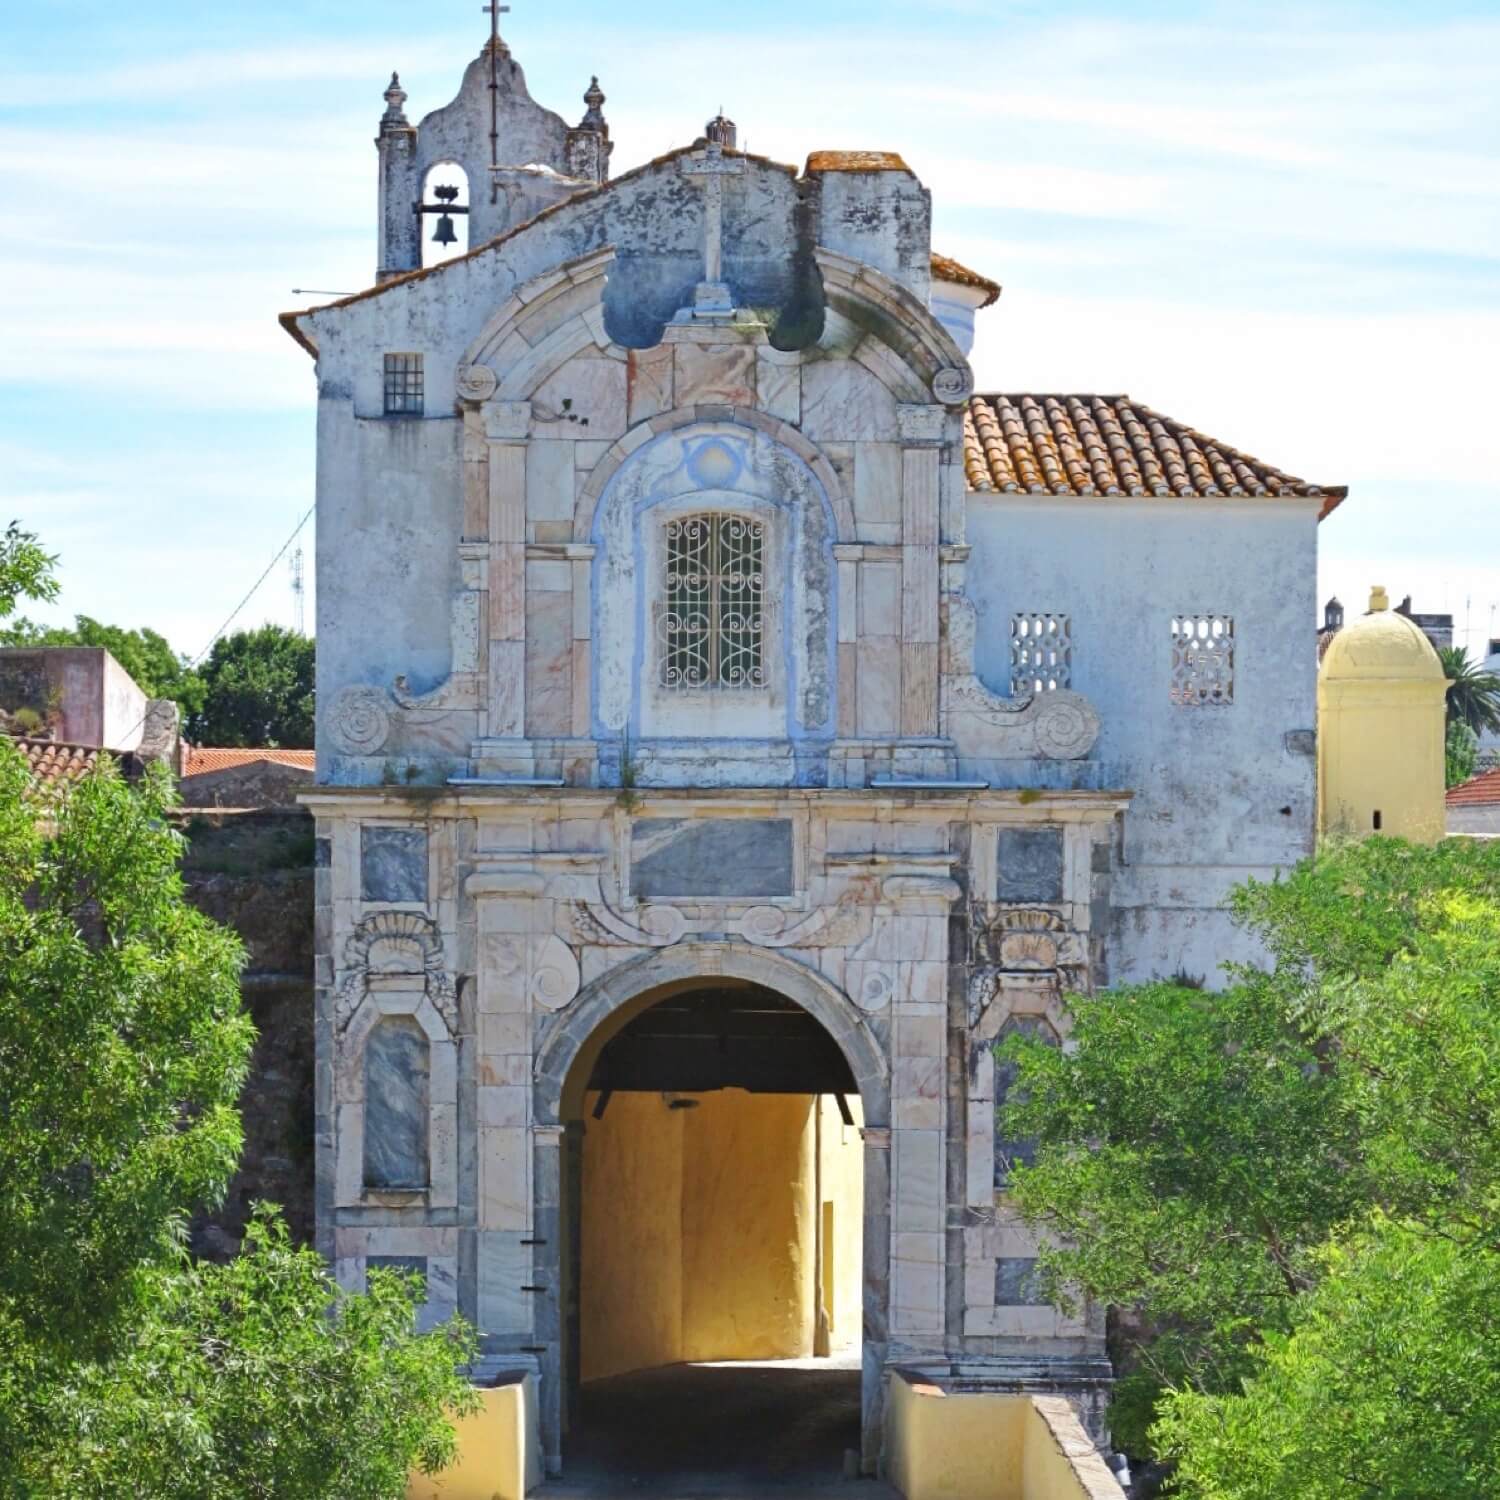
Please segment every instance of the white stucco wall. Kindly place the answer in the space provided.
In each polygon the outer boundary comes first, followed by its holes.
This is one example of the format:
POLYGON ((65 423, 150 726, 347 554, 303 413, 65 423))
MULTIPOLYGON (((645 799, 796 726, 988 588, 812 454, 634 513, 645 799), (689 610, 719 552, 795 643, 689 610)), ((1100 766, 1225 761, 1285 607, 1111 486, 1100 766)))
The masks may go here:
POLYGON ((1024 611, 1066 612, 1072 620, 1073 687, 1094 704, 1104 724, 1094 756, 1106 785, 1136 793, 1125 827, 1124 861, 1115 878, 1111 979, 1122 983, 1186 972, 1217 983, 1225 960, 1252 958, 1256 950, 1214 905, 1239 882, 1294 863, 1312 852, 1316 759, 1286 737, 1316 727, 1316 665, 1306 621, 1315 618, 1317 502, 1085 499, 974 495, 969 497, 970 586, 980 616, 977 662, 983 680, 1000 692, 1009 689, 1011 616, 1024 611), (1169 701, 1173 612, 1232 614, 1237 638, 1234 704, 1226 707, 1178 708, 1169 701))

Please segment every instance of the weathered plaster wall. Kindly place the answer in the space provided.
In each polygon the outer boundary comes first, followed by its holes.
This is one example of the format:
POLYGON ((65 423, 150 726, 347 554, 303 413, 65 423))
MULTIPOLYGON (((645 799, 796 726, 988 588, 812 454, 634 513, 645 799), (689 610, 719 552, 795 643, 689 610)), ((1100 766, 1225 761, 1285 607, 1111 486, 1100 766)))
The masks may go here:
POLYGON ((1500 805, 1495 806, 1463 807, 1449 808, 1447 815, 1447 826, 1450 835, 1500 836, 1500 805))
MULTIPOLYGON (((975 494, 969 498, 970 579, 979 618, 977 661, 984 681, 1002 692, 1009 687, 1012 616, 1028 611, 1064 613, 1072 622, 1073 686, 1097 708, 1104 727, 1093 756, 1106 783, 1136 794, 1125 827, 1122 862, 1114 880, 1110 979, 1118 983, 1186 972, 1218 983, 1224 961, 1251 959, 1256 951, 1218 908, 1234 885, 1296 862, 1312 851, 1315 787, 1316 663, 1307 622, 1315 618, 1317 502, 1046 499, 975 494), (1227 614, 1235 619, 1236 651, 1233 705, 1183 708, 1171 703, 1171 617, 1182 612, 1227 614)), ((1004 767, 974 767, 976 773, 1003 777, 1004 767)))
POLYGON ((52 647, 48 648, 6 648, 0 651, 0 710, 10 713, 26 709, 38 716, 44 732, 65 743, 126 753, 141 747, 150 701, 121 665, 103 648, 52 647))

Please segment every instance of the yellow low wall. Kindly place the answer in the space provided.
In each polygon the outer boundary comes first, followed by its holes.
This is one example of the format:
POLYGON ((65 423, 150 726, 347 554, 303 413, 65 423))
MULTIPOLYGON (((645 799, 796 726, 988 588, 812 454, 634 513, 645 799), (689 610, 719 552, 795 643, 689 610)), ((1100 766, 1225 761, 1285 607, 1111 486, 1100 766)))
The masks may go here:
POLYGON ((528 1375, 523 1381, 480 1392, 483 1408, 477 1415, 458 1423, 459 1459, 455 1466, 436 1476, 414 1475, 408 1485, 407 1500, 521 1500, 542 1482, 535 1379, 528 1375))
POLYGON ((989 1394, 950 1393, 897 1371, 890 1377, 886 1421, 886 1466, 888 1478, 907 1500, 1124 1500, 1124 1493, 1065 1400, 989 1394))

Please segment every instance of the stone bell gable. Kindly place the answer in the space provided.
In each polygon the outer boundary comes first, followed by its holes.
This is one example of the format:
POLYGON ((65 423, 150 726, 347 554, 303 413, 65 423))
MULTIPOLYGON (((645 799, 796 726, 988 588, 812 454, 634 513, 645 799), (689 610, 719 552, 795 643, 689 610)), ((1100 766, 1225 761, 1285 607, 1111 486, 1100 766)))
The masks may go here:
POLYGON ((974 673, 972 608, 966 596, 964 412, 974 384, 966 356, 931 308, 929 197, 898 157, 820 155, 805 174, 711 144, 687 149, 539 215, 529 226, 463 259, 291 322, 318 355, 324 441, 319 716, 330 750, 319 775, 335 785, 539 778, 581 785, 865 786, 878 779, 957 780, 964 757, 1069 760, 1086 754, 1098 730, 1092 710, 1073 693, 1014 703, 992 694, 974 673), (740 641, 744 681, 713 641, 671 640, 672 546, 727 547, 726 524, 742 539, 757 588, 740 641), (421 373, 417 409, 389 411, 389 361, 421 373))

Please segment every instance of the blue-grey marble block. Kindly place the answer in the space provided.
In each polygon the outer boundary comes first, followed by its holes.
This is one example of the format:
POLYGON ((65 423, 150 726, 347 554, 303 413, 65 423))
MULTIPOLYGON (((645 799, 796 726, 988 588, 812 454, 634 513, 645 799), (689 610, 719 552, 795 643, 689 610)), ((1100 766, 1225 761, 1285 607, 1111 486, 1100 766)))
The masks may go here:
POLYGON ((381 1022, 370 1035, 366 1050, 366 1092, 364 1134, 365 1185, 378 1190, 416 1190, 429 1186, 428 1139, 430 1092, 430 1043, 420 1026, 411 1018, 390 1018, 381 1022))
POLYGON ((369 903, 426 904, 428 896, 428 840, 425 830, 376 827, 362 828, 361 869, 362 900, 369 903))
POLYGON ((1027 903, 1058 904, 1064 900, 1064 846, 1062 829, 1052 828, 1034 829, 1001 829, 998 840, 998 881, 997 900, 1004 903, 1027 903))
POLYGON ((633 825, 632 894, 647 900, 694 899, 762 899, 795 895, 794 834, 791 820, 726 819, 709 821, 645 819, 633 825))

